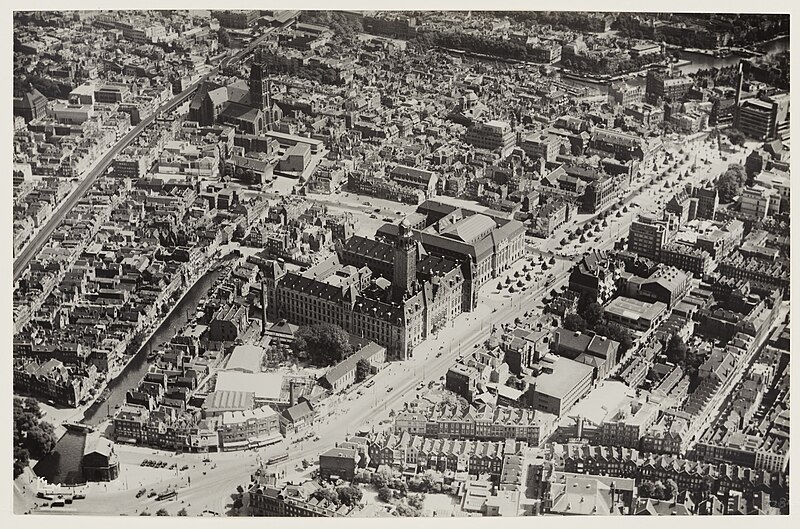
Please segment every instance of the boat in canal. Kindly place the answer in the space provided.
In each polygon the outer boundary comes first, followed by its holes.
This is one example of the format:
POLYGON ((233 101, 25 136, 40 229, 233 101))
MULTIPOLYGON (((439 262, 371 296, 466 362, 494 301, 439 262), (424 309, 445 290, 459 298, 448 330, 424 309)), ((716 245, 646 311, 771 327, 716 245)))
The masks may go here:
POLYGON ((95 431, 95 428, 89 425, 78 422, 68 421, 61 424, 68 430, 81 433, 91 433, 95 431))
POLYGON ((104 402, 110 397, 111 393, 110 389, 107 388, 103 390, 103 391, 97 399, 96 403, 102 403, 104 402))

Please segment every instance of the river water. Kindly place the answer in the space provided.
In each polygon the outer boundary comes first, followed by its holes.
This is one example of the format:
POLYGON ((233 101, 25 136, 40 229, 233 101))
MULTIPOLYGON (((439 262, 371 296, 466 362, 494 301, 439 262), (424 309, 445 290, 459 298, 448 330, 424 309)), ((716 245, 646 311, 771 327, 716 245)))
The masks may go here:
MULTIPOLYGON (((693 73, 700 69, 720 68, 737 65, 742 58, 734 53, 727 57, 720 58, 704 54, 680 51, 679 55, 681 59, 691 60, 690 64, 676 68, 684 75, 693 73)), ((766 54, 772 54, 782 52, 788 50, 789 46, 789 40, 787 36, 784 36, 765 43, 760 50, 766 54)))

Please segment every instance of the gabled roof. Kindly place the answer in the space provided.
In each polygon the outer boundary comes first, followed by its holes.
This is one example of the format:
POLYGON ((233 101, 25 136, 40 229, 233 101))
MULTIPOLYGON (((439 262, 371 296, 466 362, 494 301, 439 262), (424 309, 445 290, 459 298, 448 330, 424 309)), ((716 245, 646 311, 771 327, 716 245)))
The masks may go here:
POLYGON ((293 423, 301 420, 313 414, 313 411, 310 406, 305 400, 285 410, 281 415, 288 420, 293 423))

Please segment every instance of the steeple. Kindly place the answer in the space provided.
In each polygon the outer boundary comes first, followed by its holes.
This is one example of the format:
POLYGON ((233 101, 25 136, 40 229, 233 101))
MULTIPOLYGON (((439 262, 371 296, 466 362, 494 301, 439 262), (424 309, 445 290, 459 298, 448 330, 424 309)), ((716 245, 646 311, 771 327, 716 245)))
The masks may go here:
POLYGON ((411 227, 405 218, 398 226, 398 236, 394 251, 393 275, 392 288, 392 296, 395 302, 402 302, 408 294, 411 294, 413 290, 413 284, 416 278, 417 245, 413 239, 413 233, 411 227))
POLYGON ((260 62, 252 62, 250 71, 249 86, 252 106, 261 110, 268 111, 271 107, 270 81, 266 73, 265 68, 260 62))

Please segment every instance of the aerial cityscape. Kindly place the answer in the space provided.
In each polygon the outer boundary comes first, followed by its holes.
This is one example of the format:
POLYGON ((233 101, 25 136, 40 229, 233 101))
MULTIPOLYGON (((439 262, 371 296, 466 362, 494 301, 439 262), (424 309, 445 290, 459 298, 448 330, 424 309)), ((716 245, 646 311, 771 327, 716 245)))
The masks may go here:
POLYGON ((789 515, 790 171, 789 14, 477 11, 150 10, 13 12, 13 506, 15 515, 266 517, 445 517, 607 515, 789 515))

